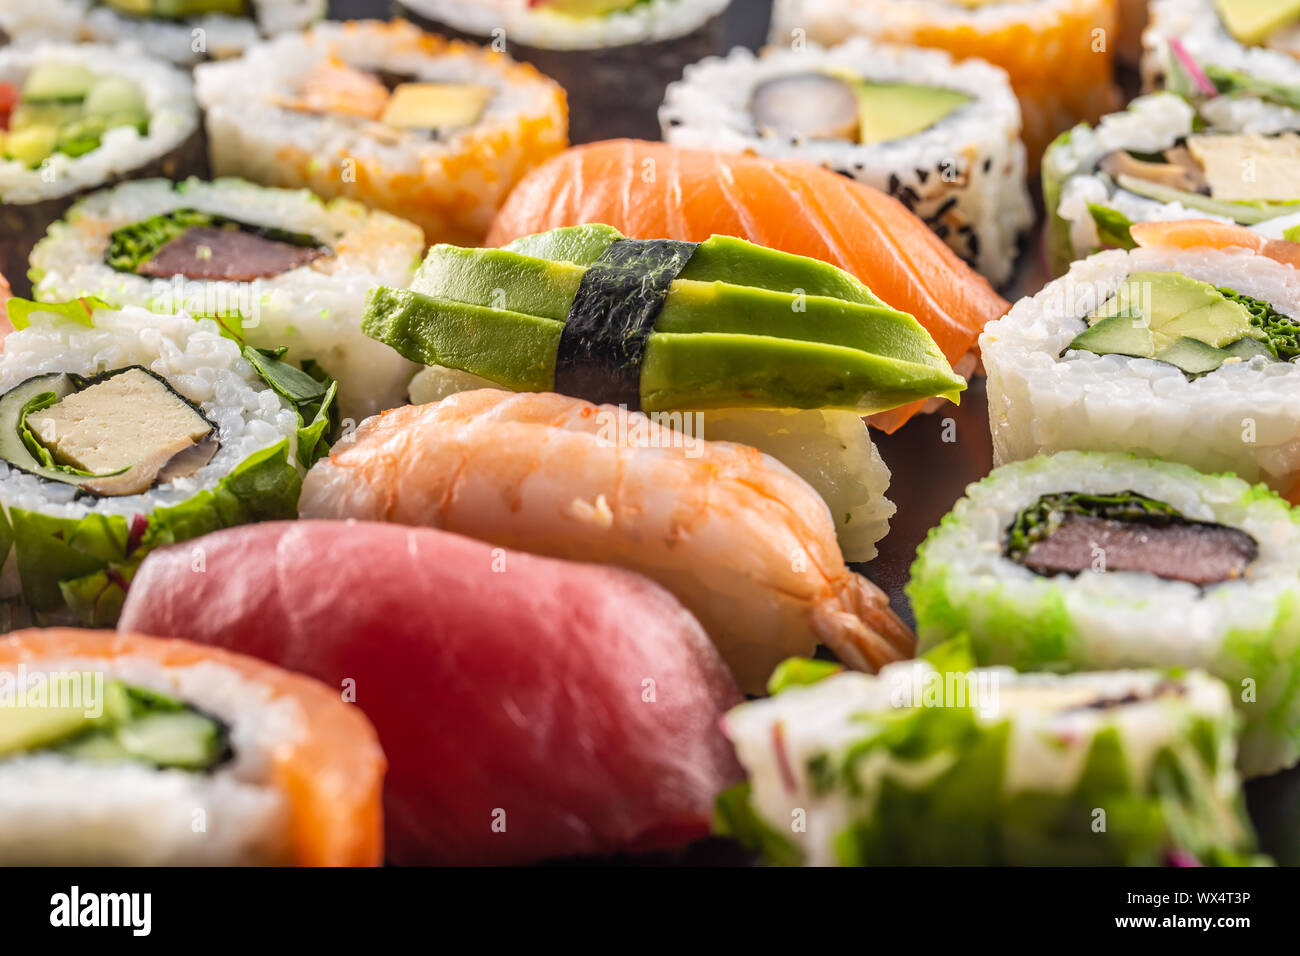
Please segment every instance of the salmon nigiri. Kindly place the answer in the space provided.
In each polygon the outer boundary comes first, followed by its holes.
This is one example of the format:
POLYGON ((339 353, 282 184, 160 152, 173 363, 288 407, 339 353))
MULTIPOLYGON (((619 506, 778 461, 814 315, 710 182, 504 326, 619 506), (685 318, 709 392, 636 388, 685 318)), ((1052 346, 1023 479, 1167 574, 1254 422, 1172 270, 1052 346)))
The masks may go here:
MULTIPOLYGON (((701 243, 716 234, 734 236, 780 251, 827 261, 857 276, 891 307, 910 313, 926 328, 954 368, 968 376, 976 364, 976 342, 985 324, 1004 315, 1010 305, 899 202, 876 190, 808 163, 677 148, 657 143, 617 140, 570 149, 534 170, 514 190, 494 222, 486 243, 494 246, 559 227, 598 222, 613 226, 631 239, 669 238, 701 243)), ((919 402, 872 417, 872 423, 892 433, 922 407, 919 402)))
POLYGON ((774 459, 748 446, 685 437, 641 414, 550 393, 519 393, 482 389, 453 395, 435 404, 397 408, 365 421, 304 479, 299 513, 306 518, 351 518, 436 527, 501 546, 559 558, 618 565, 642 573, 671 591, 699 620, 746 692, 760 693, 778 662, 825 643, 849 665, 866 670, 911 655, 915 637, 891 612, 884 593, 845 566, 829 508, 808 484, 774 459))
MULTIPOLYGON (((0 684, 23 689, 0 703, 0 864, 54 865, 377 865, 383 861, 382 787, 385 762, 374 728, 358 708, 340 698, 341 691, 248 657, 185 641, 76 629, 31 629, 0 639, 0 684)), ((202 557, 186 548, 184 557, 198 573, 202 557)))

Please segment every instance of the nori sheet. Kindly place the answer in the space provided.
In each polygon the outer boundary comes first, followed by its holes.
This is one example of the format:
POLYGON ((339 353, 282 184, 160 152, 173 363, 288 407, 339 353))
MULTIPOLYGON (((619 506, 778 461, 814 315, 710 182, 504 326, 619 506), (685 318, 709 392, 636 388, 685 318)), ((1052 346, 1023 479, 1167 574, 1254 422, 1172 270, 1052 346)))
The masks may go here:
MULTIPOLYGON (((618 138, 657 140, 662 136, 657 114, 668 84, 680 79, 686 66, 706 57, 721 53, 723 18, 721 13, 687 34, 671 40, 585 50, 553 50, 512 43, 507 36, 507 52, 516 60, 529 63, 559 83, 567 93, 570 116, 570 141, 573 145, 618 138)), ((434 33, 483 45, 492 38, 470 35, 425 17, 396 1, 393 6, 399 15, 434 33)))
POLYGON ((640 371, 649 335, 669 293, 671 285, 690 260, 699 244, 673 240, 617 240, 585 273, 566 320, 556 355, 555 391, 599 403, 620 404, 634 411, 640 408, 640 371))
POLYGON ((194 132, 172 150, 155 160, 113 177, 93 187, 63 196, 34 203, 0 203, 0 271, 8 280, 15 296, 31 297, 31 285, 27 274, 29 257, 34 246, 46 233, 50 225, 62 218, 72 204, 89 193, 124 181, 160 177, 178 181, 192 175, 207 177, 208 165, 203 125, 201 121, 194 132))

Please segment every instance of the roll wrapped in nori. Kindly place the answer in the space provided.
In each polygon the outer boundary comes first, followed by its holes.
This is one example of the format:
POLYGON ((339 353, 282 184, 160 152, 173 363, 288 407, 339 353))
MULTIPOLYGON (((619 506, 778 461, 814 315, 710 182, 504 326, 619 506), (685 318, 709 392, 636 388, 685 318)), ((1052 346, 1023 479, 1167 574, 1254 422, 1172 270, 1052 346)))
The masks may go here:
POLYGON ((823 662, 807 662, 797 675, 783 668, 794 684, 769 699, 742 704, 727 714, 724 727, 751 779, 718 798, 718 829, 761 852, 766 862, 783 865, 1246 865, 1260 862, 1234 766, 1233 715, 1225 687, 1202 673, 1135 671, 1062 676, 1014 673, 1008 669, 952 670, 917 661, 890 665, 875 676, 847 673, 829 676, 823 662))
POLYGON ((6 337, 0 361, 0 544, 5 555, 0 575, 5 627, 76 622, 102 627, 114 623, 135 569, 150 550, 236 524, 294 516, 303 472, 325 451, 336 424, 333 408, 336 385, 280 360, 281 350, 260 350, 243 343, 233 318, 193 320, 187 313, 154 314, 136 306, 113 312, 91 298, 55 305, 11 299, 7 308, 16 330, 6 337))
POLYGON ((207 315, 240 314, 246 342, 261 347, 287 347, 289 362, 317 361, 339 384, 340 413, 357 421, 403 402, 415 365, 361 333, 358 322, 367 290, 373 285, 406 286, 424 249, 423 232, 413 224, 343 199, 325 202, 306 191, 267 188, 228 178, 209 182, 193 179, 177 184, 162 180, 134 182, 92 194, 71 208, 65 221, 54 224, 30 257, 37 299, 56 303, 80 296, 96 296, 116 306, 141 305, 153 312, 185 311, 207 315))
POLYGON ((656 113, 668 83, 680 77, 684 66, 719 52, 722 40, 722 17, 731 0, 399 0, 397 7, 436 31, 481 43, 488 43, 560 82, 567 92, 570 112, 570 139, 576 144, 621 137, 655 140, 660 133, 656 113))
POLYGON ((176 178, 202 171, 202 147, 197 108, 190 78, 169 64, 121 47, 51 44, 0 49, 0 271, 8 275, 19 295, 30 291, 26 278, 28 253, 50 224, 60 218, 79 193, 127 179, 160 176, 176 178))
POLYGON ((961 634, 969 635, 975 658, 982 665, 1008 664, 1021 670, 1084 671, 1134 667, 1201 668, 1224 680, 1243 721, 1238 765, 1246 776, 1263 774, 1294 764, 1300 756, 1300 525, 1296 511, 1274 493, 1231 476, 1205 475, 1185 466, 1118 455, 1067 452, 1004 466, 974 485, 920 547, 907 590, 916 614, 922 651, 961 634))

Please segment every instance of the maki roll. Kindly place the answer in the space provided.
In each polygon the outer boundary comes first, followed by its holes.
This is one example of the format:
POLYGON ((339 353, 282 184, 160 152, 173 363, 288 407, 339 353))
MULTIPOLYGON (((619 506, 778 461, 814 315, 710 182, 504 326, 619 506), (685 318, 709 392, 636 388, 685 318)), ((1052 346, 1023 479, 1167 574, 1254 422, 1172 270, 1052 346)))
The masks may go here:
POLYGON ((1064 452, 1002 467, 974 485, 920 547, 907 590, 915 612, 923 651, 960 634, 967 634, 980 665, 1007 664, 1021 670, 1084 671, 1130 667, 1201 668, 1223 679, 1243 720, 1238 766, 1248 777, 1272 772, 1300 760, 1300 522, 1294 509, 1274 493, 1230 475, 1206 475, 1185 466, 1112 453, 1064 452))
MULTIPOLYGON (((1184 463, 1208 472, 1229 471, 1287 493, 1300 479, 1300 448, 1295 439, 1300 408, 1300 272, 1265 253, 1275 252, 1251 231, 1217 224, 1148 223, 1133 227, 1134 238, 1151 245, 1129 251, 1107 251, 1075 264, 1069 273, 986 328, 980 343, 988 377, 989 412, 996 462, 1005 463, 1061 450, 1125 451, 1184 463)), ((1297 245, 1279 241, 1275 245, 1294 250, 1297 245)))
POLYGON ((235 56, 263 37, 301 29, 326 15, 327 0, 39 0, 0 0, 0 28, 17 42, 27 43, 34 39, 54 39, 66 41, 130 42, 152 55, 186 67, 205 59, 235 56))
POLYGON ((435 530, 371 522, 274 522, 215 533, 201 540, 207 572, 195 575, 190 547, 155 551, 140 569, 124 612, 121 628, 180 635, 313 676, 333 688, 356 686, 356 705, 374 722, 390 764, 385 787, 388 859, 399 865, 520 865, 555 857, 666 849, 708 835, 713 797, 741 777, 730 747, 717 727, 724 712, 743 698, 700 625, 668 592, 645 578, 620 569, 522 554, 435 530), (321 600, 321 573, 327 574, 332 593, 365 596, 356 600, 321 600))
POLYGON ((383 862, 381 795, 385 762, 373 727, 355 706, 340 700, 338 690, 244 656, 181 641, 99 631, 30 629, 0 639, 0 858, 0 865, 206 865, 374 866, 383 862))
POLYGON ((212 172, 273 186, 306 187, 324 198, 345 197, 416 222, 431 242, 480 243, 505 195, 525 172, 567 146, 565 91, 530 66, 517 64, 499 53, 426 34, 406 22, 352 21, 326 24, 256 46, 239 59, 201 65, 195 72, 198 99, 205 110, 212 172))
MULTIPOLYGON (((718 799, 718 830, 758 850, 766 862, 779 865, 1082 865, 1121 866, 1253 865, 1260 862, 1234 765, 1233 716, 1225 686, 1199 672, 1130 671, 1064 676, 1020 674, 1001 668, 946 672, 919 660, 891 665, 875 677, 848 673, 824 677, 810 686, 789 686, 770 699, 742 704, 727 715, 724 728, 750 778, 718 799)), ((804 662, 815 676, 827 672, 820 662, 804 662)))
POLYGON ((307 191, 266 188, 229 178, 208 183, 194 179, 177 184, 162 180, 137 181, 92 194, 72 207, 63 221, 54 224, 31 256, 36 299, 53 303, 90 295, 116 306, 139 305, 156 312, 186 311, 206 315, 240 314, 245 341, 258 347, 288 347, 287 362, 315 361, 338 382, 341 414, 357 420, 404 402, 407 384, 416 366, 361 333, 358 324, 367 288, 379 284, 401 288, 408 284, 424 247, 422 231, 415 225, 348 200, 322 201, 307 191))
POLYGON ((1300 213, 1300 65, 1288 60, 1254 68, 1249 74, 1198 58, 1176 39, 1168 51, 1167 92, 1140 97, 1121 112, 1105 117, 1095 129, 1083 125, 1061 136, 1047 152, 1042 169, 1044 198, 1051 217, 1047 235, 1052 273, 1063 274, 1070 262, 1103 248, 1133 248, 1130 228, 1134 222, 1204 219, 1257 227, 1300 213))
POLYGON ((720 51, 723 16, 731 0, 401 0, 396 6, 431 29, 501 49, 560 82, 569 96, 571 138, 575 144, 624 137, 652 140, 658 138, 657 110, 667 83, 679 78, 685 66, 720 51))
POLYGON ((910 316, 890 308, 853 277, 824 262, 777 252, 721 235, 699 244, 672 240, 629 240, 609 226, 592 225, 562 229, 518 240, 501 249, 465 249, 440 244, 430 251, 409 290, 374 289, 361 328, 412 361, 431 366, 412 383, 412 400, 430 402, 458 390, 488 386, 538 392, 551 391, 651 414, 699 439, 740 440, 775 454, 821 491, 834 508, 843 545, 855 561, 872 558, 892 508, 881 504, 888 475, 859 417, 937 394, 955 400, 964 386, 926 331, 910 316))
POLYGON ((1004 72, 976 60, 957 65, 943 51, 881 46, 859 38, 829 50, 766 50, 758 57, 744 49, 688 67, 684 79, 670 86, 660 115, 665 141, 676 145, 808 160, 889 193, 918 216, 967 263, 1000 287, 1011 279, 1020 243, 1034 221, 1027 187, 1025 151, 1020 139, 1020 109, 1004 72))
POLYGON ((194 171, 203 162, 198 112, 189 78, 172 66, 123 49, 104 46, 43 45, 0 49, 0 271, 10 277, 20 295, 28 291, 26 280, 27 256, 51 222, 59 219, 78 193, 127 179, 161 175, 174 178, 194 171))
POLYGON ((7 305, 16 330, 6 337, 0 365, 0 542, 4 555, 0 581, 5 626, 75 622, 102 627, 115 621, 135 568, 151 549, 236 524, 293 516, 301 484, 300 472, 326 450, 336 386, 280 360, 281 351, 257 349, 234 340, 237 331, 183 314, 155 314, 134 306, 115 312, 90 299, 48 306, 16 299, 7 305))
POLYGON ((799 49, 808 41, 829 45, 858 34, 883 42, 942 48, 958 59, 979 58, 1005 70, 1020 101, 1031 172, 1036 170, 1044 148, 1062 131, 1081 121, 1093 121, 1118 107, 1121 97, 1113 75, 1118 22, 1116 0, 776 0, 770 42, 799 49))
POLYGON ((398 408, 366 421, 305 477, 299 516, 312 519, 354 519, 433 527, 505 547, 561 559, 612 564, 641 573, 667 588, 700 621, 745 692, 758 693, 775 665, 792 654, 808 654, 821 642, 852 666, 868 670, 911 655, 912 633, 889 609, 887 595, 845 565, 829 510, 813 488, 777 461, 745 445, 684 437, 642 414, 551 393, 510 393, 493 388, 458 393, 436 404, 398 408))
POLYGON ((1222 68, 1252 73, 1262 71, 1265 75, 1273 69, 1290 69, 1294 79, 1296 66, 1293 58, 1300 57, 1300 4, 1293 0, 1150 0, 1150 25, 1144 35, 1143 77, 1148 89, 1158 89, 1164 81, 1171 42, 1178 41, 1194 56, 1222 68))

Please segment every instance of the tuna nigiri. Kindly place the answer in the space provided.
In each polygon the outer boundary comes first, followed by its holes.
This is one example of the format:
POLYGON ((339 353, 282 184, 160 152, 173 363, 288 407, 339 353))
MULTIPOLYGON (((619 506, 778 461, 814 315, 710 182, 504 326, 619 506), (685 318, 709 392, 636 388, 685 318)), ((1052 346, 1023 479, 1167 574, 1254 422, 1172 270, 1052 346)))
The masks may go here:
POLYGON ((400 864, 519 864, 550 857, 662 848, 708 834, 713 796, 740 774, 719 726, 720 715, 741 696, 698 622, 659 585, 622 569, 565 562, 510 552, 436 530, 347 522, 265 523, 215 534, 150 555, 134 579, 122 620, 123 627, 179 633, 202 643, 227 647, 312 675, 348 694, 374 722, 391 763, 385 790, 389 859, 400 864))
MULTIPOLYGON (((734 236, 777 250, 827 261, 857 276, 891 307, 911 313, 927 329, 954 368, 968 376, 975 367, 976 340, 986 323, 1004 315, 1010 305, 899 202, 871 188, 808 163, 676 148, 664 144, 619 140, 571 149, 538 167, 521 181, 497 216, 486 242, 499 246, 524 236, 560 227, 600 222, 636 239, 670 238, 701 243, 716 234, 734 236)), ((915 403, 872 417, 872 423, 893 432, 922 406, 915 403)))
POLYGON ((299 512, 306 518, 356 518, 444 528, 498 545, 563 558, 615 564, 643 573, 668 588, 702 623, 745 691, 759 693, 777 662, 825 643, 851 666, 868 670, 911 654, 913 635, 890 611, 884 593, 845 566, 828 508, 808 484, 776 460, 746 446, 685 437, 638 413, 549 393, 514 393, 485 389, 458 393, 435 404, 402 407, 368 420, 305 478, 299 512))
POLYGON ((343 701, 333 689, 251 658, 186 642, 102 631, 48 629, 20 631, 0 641, 0 745, 0 864, 113 865, 205 864, 377 865, 383 860, 381 793, 385 762, 373 728, 359 709, 343 701))

